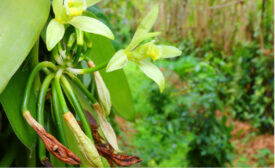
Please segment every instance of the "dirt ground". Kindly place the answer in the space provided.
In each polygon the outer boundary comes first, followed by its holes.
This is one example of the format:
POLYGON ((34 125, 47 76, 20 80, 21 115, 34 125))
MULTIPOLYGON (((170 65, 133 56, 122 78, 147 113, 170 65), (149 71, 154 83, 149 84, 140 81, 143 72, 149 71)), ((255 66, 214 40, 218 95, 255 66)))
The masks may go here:
POLYGON ((242 157, 246 157, 245 164, 252 166, 264 166, 262 162, 266 164, 270 167, 274 167, 274 158, 275 157, 270 154, 271 153, 274 155, 274 135, 268 134, 257 135, 257 130, 254 128, 249 124, 245 122, 235 121, 233 121, 234 128, 232 132, 231 131, 232 137, 231 141, 234 145, 235 152, 237 155, 236 159, 234 160, 234 164, 238 165, 238 162, 240 162, 239 158, 242 157), (267 148, 270 152, 265 155, 260 153, 261 150, 266 150, 267 152, 267 148))
MULTIPOLYGON (((231 133, 232 137, 231 142, 233 145, 236 156, 233 163, 230 167, 248 167, 246 166, 253 167, 266 167, 268 164, 268 167, 274 167, 274 158, 272 158, 271 153, 274 155, 274 135, 269 134, 265 134, 259 135, 256 129, 246 122, 237 121, 232 119, 228 116, 228 124, 233 124, 233 129, 231 133), (260 150, 271 151, 264 155, 260 155, 260 150)), ((127 141, 122 145, 126 146, 130 146, 131 137, 136 131, 127 121, 117 116, 116 115, 115 119, 119 126, 121 130, 129 136, 127 141)), ((217 111, 217 116, 221 116, 223 114, 219 111, 217 111)), ((120 139, 123 137, 117 137, 120 139)))

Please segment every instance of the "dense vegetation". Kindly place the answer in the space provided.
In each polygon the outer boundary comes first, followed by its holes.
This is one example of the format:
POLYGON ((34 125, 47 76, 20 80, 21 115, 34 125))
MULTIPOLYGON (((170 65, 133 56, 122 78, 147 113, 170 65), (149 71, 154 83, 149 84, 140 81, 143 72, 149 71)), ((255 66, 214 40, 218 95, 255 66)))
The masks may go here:
MULTIPOLYGON (((161 0, 162 9, 158 24, 154 29, 165 31, 158 40, 172 42, 183 51, 183 55, 172 62, 166 61, 158 62, 168 79, 166 83, 167 87, 163 94, 159 93, 156 87, 152 89, 150 81, 145 81, 145 76, 137 71, 137 67, 133 65, 126 67, 125 71, 128 76, 129 82, 133 92, 137 114, 137 122, 131 126, 137 130, 131 139, 134 143, 132 150, 142 157, 143 161, 140 165, 147 166, 244 166, 246 165, 233 161, 239 159, 234 150, 234 146, 231 142, 233 127, 233 120, 237 120, 247 122, 257 129, 257 134, 274 134, 274 94, 274 82, 273 27, 273 20, 272 1, 233 1, 226 3, 218 0, 200 1, 183 1, 179 0, 169 1, 161 0)), ((120 32, 116 35, 123 41, 122 46, 129 41, 129 36, 136 24, 138 16, 149 7, 145 5, 151 2, 145 0, 141 2, 131 1, 118 1, 118 4, 105 3, 101 5, 110 16, 110 20, 115 24, 114 29, 120 32)), ((270 149, 265 149, 265 155, 255 154, 259 163, 253 166, 268 166, 273 159, 270 149)), ((129 133, 120 132, 125 139, 129 138, 129 133)), ((115 43, 119 49, 119 44, 115 43)))

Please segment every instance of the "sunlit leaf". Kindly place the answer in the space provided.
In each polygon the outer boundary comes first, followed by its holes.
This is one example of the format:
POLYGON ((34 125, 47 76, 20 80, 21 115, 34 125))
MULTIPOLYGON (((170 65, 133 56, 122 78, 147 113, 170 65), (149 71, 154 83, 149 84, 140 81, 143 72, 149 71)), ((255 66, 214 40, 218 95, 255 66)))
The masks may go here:
MULTIPOLYGON (((32 149, 35 147, 36 139, 36 134, 33 129, 29 126, 25 120, 22 115, 21 106, 26 85, 29 73, 29 69, 19 69, 15 75, 12 78, 4 91, 0 96, 0 101, 3 107, 9 121, 15 133, 22 143, 30 149, 32 149)), ((31 113, 33 117, 36 117, 36 99, 33 91, 32 89, 31 96, 30 105, 28 106, 31 113)))
POLYGON ((0 24, 1 22, 0 31, 0 73, 1 71, 0 80, 0 93, 2 92, 10 79, 14 74, 20 66, 24 60, 39 36, 39 34, 47 20, 50 8, 50 0, 0 0, 0 24))

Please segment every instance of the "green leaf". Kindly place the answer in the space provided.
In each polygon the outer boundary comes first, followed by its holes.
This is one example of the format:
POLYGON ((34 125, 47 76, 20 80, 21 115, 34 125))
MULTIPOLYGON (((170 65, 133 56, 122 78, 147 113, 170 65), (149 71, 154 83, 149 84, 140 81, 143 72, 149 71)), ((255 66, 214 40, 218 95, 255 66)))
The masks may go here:
POLYGON ((0 0, 0 24, 1 22, 0 31, 0 73, 1 71, 0 80, 0 94, 8 83, 8 82, 20 66, 24 60, 34 44, 38 38, 41 31, 48 17, 49 12, 50 8, 50 0, 0 0))
POLYGON ((114 38, 114 36, 112 32, 105 24, 98 20, 87 16, 76 16, 72 18, 72 19, 69 23, 76 27, 77 28, 83 31, 91 33, 98 34, 113 40, 114 38))
MULTIPOLYGON (((21 69, 20 68, 12 78, 6 88, 2 93, 0 96, 0 101, 3 107, 9 121, 16 135, 21 141, 22 143, 30 149, 32 149, 35 147, 36 139, 36 134, 34 130, 29 126, 22 115, 21 106, 26 85, 29 73, 29 70, 25 69, 23 70, 21 69)), ((29 109, 33 117, 36 118, 36 99, 34 93, 34 91, 32 90, 29 103, 30 101, 29 109)))
MULTIPOLYGON (((100 71, 100 73, 110 93, 113 106, 118 115, 128 120, 133 121, 135 117, 133 102, 131 92, 128 83, 127 79, 123 71, 124 70, 119 70, 112 72, 107 73, 104 69, 100 71)), ((109 61, 114 54, 115 52, 111 44, 110 40, 100 36, 90 34, 89 36, 93 42, 93 46, 91 49, 91 53, 90 51, 88 55, 95 63, 95 65, 100 64, 106 61, 109 61)))

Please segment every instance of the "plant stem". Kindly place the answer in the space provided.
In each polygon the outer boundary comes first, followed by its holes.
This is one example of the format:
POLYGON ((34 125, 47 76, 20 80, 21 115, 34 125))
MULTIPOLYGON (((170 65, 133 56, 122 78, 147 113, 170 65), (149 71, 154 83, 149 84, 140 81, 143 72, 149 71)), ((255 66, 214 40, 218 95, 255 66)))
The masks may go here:
POLYGON ((32 85, 33 82, 35 77, 41 69, 46 67, 50 68, 54 70, 58 69, 57 68, 53 63, 45 61, 46 62, 42 62, 36 65, 36 66, 31 73, 27 82, 26 88, 25 90, 23 102, 22 107, 22 112, 26 111, 28 109, 28 105, 30 94, 31 89, 32 85))
MULTIPOLYGON (((51 82, 54 77, 54 74, 51 74, 47 76, 43 82, 41 87, 38 99, 37 110, 38 118, 37 118, 39 123, 43 126, 44 126, 44 108, 45 100, 48 89, 49 86, 51 82)), ((38 144, 38 149, 40 161, 43 161, 46 157, 46 149, 41 139, 39 137, 38 144)))
MULTIPOLYGON (((36 67, 35 66, 39 63, 39 40, 37 40, 30 53, 30 64, 32 69, 36 67)), ((41 85, 40 76, 36 76, 34 80, 34 85, 33 83, 34 87, 35 94, 36 96, 40 93, 39 92, 41 85)))
POLYGON ((72 104, 75 110, 81 121, 85 134, 93 141, 93 139, 90 127, 85 114, 83 109, 78 100, 70 84, 67 79, 63 76, 61 78, 62 85, 64 86, 63 88, 68 98, 72 104))
POLYGON ((62 90, 60 84, 60 79, 62 72, 62 70, 59 70, 59 73, 58 71, 55 77, 54 82, 54 83, 57 94, 59 101, 60 104, 62 109, 63 114, 67 113, 69 110, 66 103, 62 90))
POLYGON ((62 120, 62 116, 60 112, 60 103, 58 99, 58 96, 55 84, 54 83, 53 81, 52 86, 52 103, 55 117, 58 130, 58 132, 60 136, 61 141, 66 147, 67 145, 66 139, 65 137, 63 125, 62 120))
POLYGON ((109 62, 106 62, 104 63, 92 68, 82 69, 68 68, 67 67, 67 71, 68 71, 74 74, 82 74, 91 73, 102 69, 106 67, 108 63, 109 62))
POLYGON ((73 81, 84 93, 89 99, 92 103, 93 104, 97 102, 97 100, 95 98, 89 91, 82 83, 76 76, 69 75, 71 76, 69 76, 73 81))

